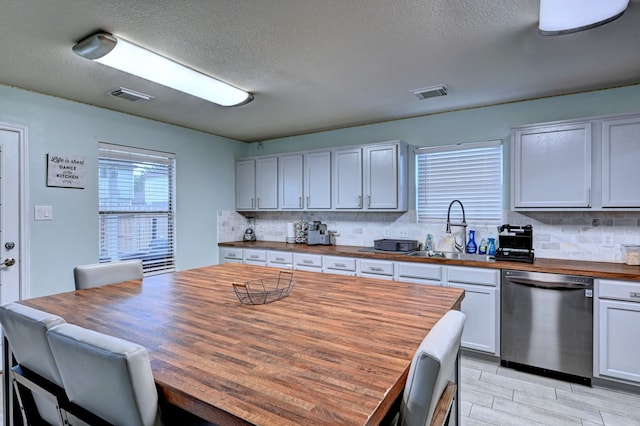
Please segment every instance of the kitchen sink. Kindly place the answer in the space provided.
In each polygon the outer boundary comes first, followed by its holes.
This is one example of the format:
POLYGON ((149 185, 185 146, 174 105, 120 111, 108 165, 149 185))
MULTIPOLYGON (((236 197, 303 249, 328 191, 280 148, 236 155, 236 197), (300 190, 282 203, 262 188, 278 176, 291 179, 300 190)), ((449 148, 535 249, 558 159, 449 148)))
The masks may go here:
POLYGON ((414 252, 407 253, 406 256, 416 257, 435 258, 440 258, 458 260, 468 260, 482 262, 494 262, 495 260, 493 256, 472 254, 455 252, 446 252, 438 251, 434 252, 422 251, 412 251, 414 252))

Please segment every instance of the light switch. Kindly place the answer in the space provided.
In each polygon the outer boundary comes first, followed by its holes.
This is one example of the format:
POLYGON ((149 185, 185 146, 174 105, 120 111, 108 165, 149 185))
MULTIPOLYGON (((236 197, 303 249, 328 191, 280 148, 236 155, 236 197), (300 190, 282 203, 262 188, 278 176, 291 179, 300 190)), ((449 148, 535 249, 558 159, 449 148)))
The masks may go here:
POLYGON ((35 220, 38 221, 45 221, 52 220, 52 206, 35 206, 35 220))

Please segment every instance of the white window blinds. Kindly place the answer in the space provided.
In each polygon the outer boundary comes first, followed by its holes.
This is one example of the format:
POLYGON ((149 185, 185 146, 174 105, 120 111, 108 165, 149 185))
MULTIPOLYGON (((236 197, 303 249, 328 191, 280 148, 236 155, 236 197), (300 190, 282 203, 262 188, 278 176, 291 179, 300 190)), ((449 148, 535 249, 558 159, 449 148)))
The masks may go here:
POLYGON ((115 145, 100 143, 99 148, 99 250, 100 262, 106 262, 130 259, 142 259, 144 271, 148 275, 175 270, 174 247, 174 175, 175 159, 173 154, 142 150, 115 145))
POLYGON ((454 199, 460 200, 464 205, 467 223, 498 225, 502 223, 503 186, 502 169, 502 145, 500 140, 484 142, 427 148, 421 148, 416 151, 416 191, 417 221, 421 223, 446 220, 448 207, 454 199))

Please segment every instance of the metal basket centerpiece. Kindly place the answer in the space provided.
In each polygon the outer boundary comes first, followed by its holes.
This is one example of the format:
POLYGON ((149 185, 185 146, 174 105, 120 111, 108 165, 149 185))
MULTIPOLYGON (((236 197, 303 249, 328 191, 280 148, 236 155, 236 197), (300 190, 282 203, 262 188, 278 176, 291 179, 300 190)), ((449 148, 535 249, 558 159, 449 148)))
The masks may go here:
POLYGON ((233 289, 240 302, 244 304, 254 305, 270 303, 281 299, 288 296, 295 285, 292 271, 283 271, 279 272, 277 278, 266 278, 248 281, 244 283, 232 283, 233 289))

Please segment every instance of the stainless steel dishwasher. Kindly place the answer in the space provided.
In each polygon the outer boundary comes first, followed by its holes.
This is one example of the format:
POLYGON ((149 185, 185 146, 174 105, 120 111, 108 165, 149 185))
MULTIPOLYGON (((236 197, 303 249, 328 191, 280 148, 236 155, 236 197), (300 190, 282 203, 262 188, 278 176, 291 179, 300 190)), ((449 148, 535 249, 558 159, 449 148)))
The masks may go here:
POLYGON ((587 277, 509 270, 503 270, 501 288, 501 365, 590 385, 593 369, 593 279, 587 277))

